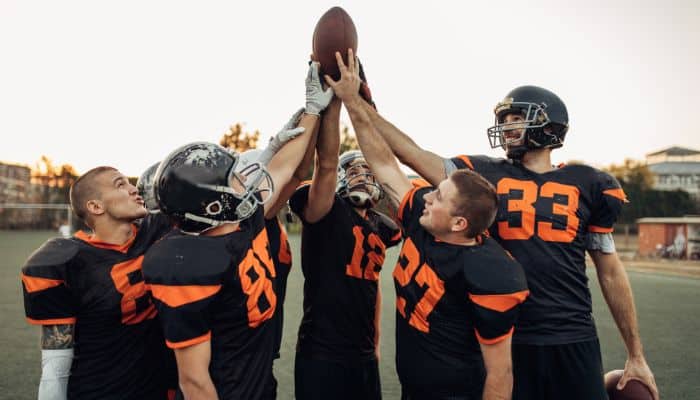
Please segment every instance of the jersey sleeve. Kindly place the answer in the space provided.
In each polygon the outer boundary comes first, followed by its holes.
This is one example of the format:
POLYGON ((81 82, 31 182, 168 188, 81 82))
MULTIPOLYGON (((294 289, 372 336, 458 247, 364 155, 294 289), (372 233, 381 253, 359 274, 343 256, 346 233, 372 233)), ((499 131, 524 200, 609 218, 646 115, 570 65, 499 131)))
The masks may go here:
POLYGON ((226 270, 226 251, 212 245, 216 244, 189 238, 167 238, 152 247, 146 255, 143 266, 144 277, 151 290, 153 299, 158 312, 167 346, 174 349, 189 347, 211 339, 211 323, 210 305, 222 288, 223 282, 223 275, 226 270), (206 255, 206 261, 202 260, 202 255, 206 255))
POLYGON ((423 211, 425 202, 423 198, 424 194, 429 192, 435 188, 428 186, 427 182, 419 180, 412 181, 413 188, 405 194, 397 210, 397 221, 400 223, 405 235, 411 232, 419 226, 419 219, 423 211))
POLYGON ((78 302, 66 282, 69 266, 78 253, 79 248, 77 244, 69 239, 51 239, 31 255, 22 269, 21 276, 24 300, 25 313, 28 323, 38 325, 49 325, 74 324, 76 320, 78 302))
POLYGON ((459 169, 469 169, 476 172, 482 172, 489 164, 493 163, 493 159, 486 156, 480 155, 460 155, 453 157, 449 160, 459 169))
MULTIPOLYGON (((527 287, 525 275, 520 265, 501 249, 494 249, 485 261, 481 267, 470 268, 468 281, 470 281, 468 297, 471 302, 474 320, 475 335, 481 344, 495 344, 512 336, 517 318, 520 304, 524 302, 529 294, 527 287), (474 277, 474 269, 478 269, 474 277)), ((495 247, 499 245, 490 244, 495 247)))
POLYGON ((588 228, 589 232, 600 233, 609 233, 613 231, 613 227, 618 218, 622 208, 623 204, 627 202, 626 196, 618 181, 612 176, 607 173, 598 170, 597 183, 594 189, 595 190, 594 197, 596 200, 594 204, 591 217, 588 228))

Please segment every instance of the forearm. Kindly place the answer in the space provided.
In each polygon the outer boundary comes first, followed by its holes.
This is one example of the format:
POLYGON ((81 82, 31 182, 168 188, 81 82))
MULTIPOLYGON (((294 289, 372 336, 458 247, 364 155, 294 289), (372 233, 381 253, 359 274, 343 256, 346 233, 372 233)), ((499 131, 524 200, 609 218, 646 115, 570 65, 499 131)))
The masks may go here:
POLYGON ((52 325, 42 326, 41 342, 42 352, 42 372, 38 392, 38 400, 65 400, 67 397, 67 388, 73 356, 73 335, 74 325, 52 325))
POLYGON ((620 332, 628 352, 630 358, 643 356, 641 340, 639 334, 635 305, 631 288, 628 277, 624 268, 616 253, 608 254, 604 254, 600 252, 591 252, 591 255, 596 263, 598 278, 601 290, 620 332))
POLYGON ((408 166, 431 183, 431 184, 436 185, 446 177, 442 157, 436 154, 422 148, 410 137, 380 115, 369 103, 363 102, 363 106, 370 119, 372 124, 381 135, 400 162, 408 166))
POLYGON ((316 145, 317 157, 317 167, 325 169, 333 169, 337 168, 338 164, 340 141, 340 132, 339 121, 341 105, 340 100, 336 98, 330 104, 325 111, 320 124, 320 131, 316 145))
POLYGON ((190 400, 218 400, 218 395, 214 385, 210 378, 207 376, 208 379, 191 379, 180 377, 179 386, 183 393, 185 399, 190 400))
POLYGON ((356 133, 359 145, 365 158, 375 174, 377 169, 387 166, 395 166, 398 170, 398 165, 389 145, 378 133, 373 123, 365 106, 367 104, 359 95, 355 95, 345 102, 346 107, 356 133))
POLYGON ((497 373, 488 373, 485 381, 483 394, 482 396, 483 400, 506 400, 511 399, 512 394, 513 380, 512 374, 510 370, 506 371, 500 371, 497 373))

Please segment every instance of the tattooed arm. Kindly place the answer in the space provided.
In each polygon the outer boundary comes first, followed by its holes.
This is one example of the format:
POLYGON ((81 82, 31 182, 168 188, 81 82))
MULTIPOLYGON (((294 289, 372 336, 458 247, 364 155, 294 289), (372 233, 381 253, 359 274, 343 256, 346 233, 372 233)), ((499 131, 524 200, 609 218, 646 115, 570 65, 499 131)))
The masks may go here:
POLYGON ((64 325, 46 325, 42 326, 41 342, 42 354, 42 373, 39 387, 38 396, 38 400, 65 400, 67 397, 67 388, 73 356, 74 332, 74 324, 66 324, 64 325))
POLYGON ((345 67, 340 53, 335 53, 341 73, 340 81, 332 81, 329 77, 325 79, 344 103, 352 122, 362 152, 373 173, 381 183, 393 208, 397 208, 405 195, 412 187, 410 181, 400 169, 394 155, 386 142, 376 129, 363 105, 364 100, 359 96, 359 87, 360 83, 358 63, 349 49, 347 59, 356 61, 345 67))

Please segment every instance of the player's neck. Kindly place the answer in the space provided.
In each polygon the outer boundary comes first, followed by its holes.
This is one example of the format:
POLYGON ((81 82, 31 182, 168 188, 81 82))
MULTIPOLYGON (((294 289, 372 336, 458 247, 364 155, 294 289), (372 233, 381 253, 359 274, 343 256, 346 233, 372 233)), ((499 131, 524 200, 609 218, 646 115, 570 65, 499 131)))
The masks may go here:
POLYGON ((477 240, 474 238, 468 238, 464 236, 462 232, 456 233, 458 232, 451 232, 445 234, 435 235, 435 238, 439 241, 455 245, 466 246, 473 246, 477 244, 477 240))
POLYGON ((131 222, 108 220, 100 220, 95 221, 92 238, 95 241, 117 245, 122 245, 129 241, 134 233, 131 222))
POLYGON ((526 152, 523 156, 522 161, 522 165, 529 170, 538 173, 545 173, 553 170, 554 168, 551 162, 551 149, 538 149, 536 150, 530 150, 526 152))

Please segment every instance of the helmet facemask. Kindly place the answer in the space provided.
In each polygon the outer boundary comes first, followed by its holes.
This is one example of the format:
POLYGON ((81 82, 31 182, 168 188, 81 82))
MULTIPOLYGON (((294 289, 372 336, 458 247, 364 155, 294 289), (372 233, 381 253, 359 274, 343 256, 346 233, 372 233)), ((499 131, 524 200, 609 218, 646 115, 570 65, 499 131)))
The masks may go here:
POLYGON ((380 201, 384 194, 381 186, 376 180, 360 153, 358 156, 348 160, 339 166, 338 173, 338 177, 337 192, 341 198, 346 198, 354 207, 367 209, 375 206, 380 201))

